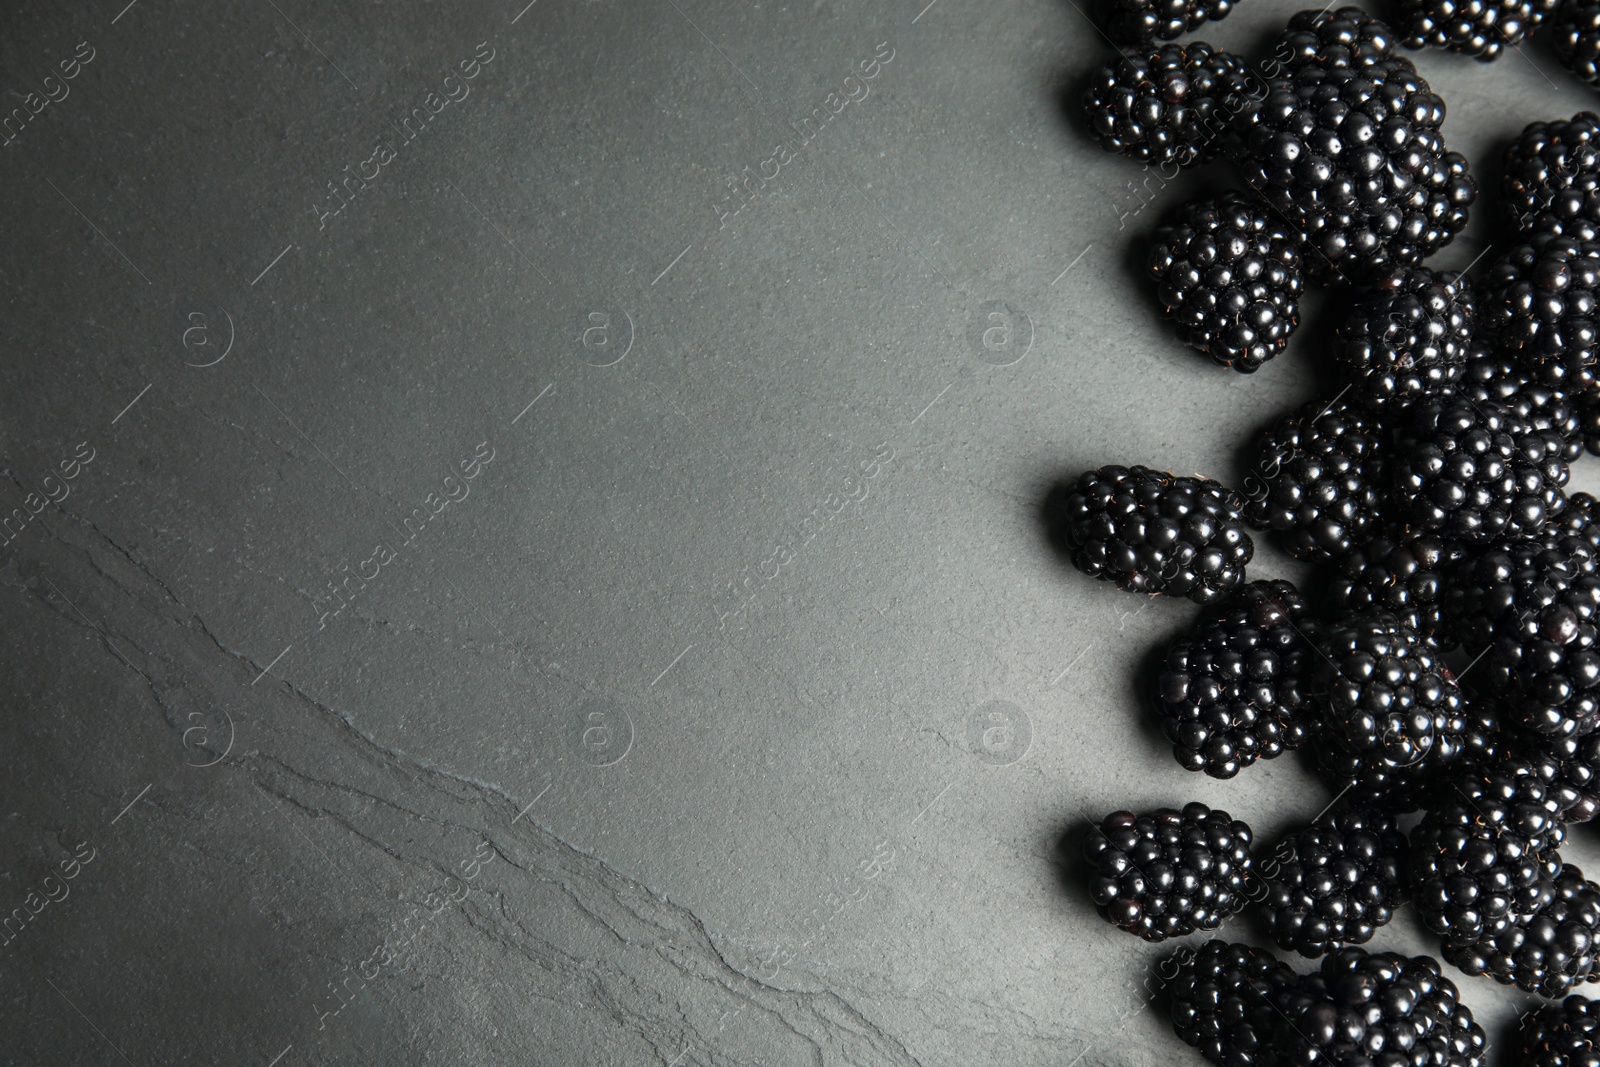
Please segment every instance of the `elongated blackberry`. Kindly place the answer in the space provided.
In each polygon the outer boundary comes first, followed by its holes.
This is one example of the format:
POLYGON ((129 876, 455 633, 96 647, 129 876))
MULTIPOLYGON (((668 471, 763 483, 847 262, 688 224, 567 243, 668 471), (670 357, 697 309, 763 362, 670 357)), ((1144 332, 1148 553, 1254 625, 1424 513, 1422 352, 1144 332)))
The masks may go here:
POLYGON ((1204 612, 1190 633, 1169 646, 1156 687, 1155 707, 1180 766, 1221 779, 1231 778, 1242 768, 1299 747, 1307 736, 1311 719, 1303 694, 1303 681, 1313 650, 1300 628, 1306 605, 1292 583, 1280 580, 1251 582, 1204 612))
POLYGON ((1532 33, 1555 8, 1557 0, 1397 0, 1398 22, 1406 31, 1403 43, 1410 48, 1433 47, 1463 54, 1486 62, 1497 58, 1506 47, 1514 47, 1532 33))
POLYGON ((1183 166, 1215 157, 1229 126, 1219 106, 1241 90, 1247 70, 1243 59, 1200 41, 1171 44, 1108 64, 1095 73, 1083 101, 1089 124, 1105 150, 1120 153, 1147 164, 1183 166))
POLYGON ((1402 403, 1450 392, 1461 375, 1469 350, 1476 314, 1470 285, 1455 272, 1435 272, 1425 267, 1410 267, 1394 272, 1358 294, 1335 329, 1333 354, 1344 368, 1358 398, 1376 409, 1394 401, 1402 403))
POLYGON ((1357 7, 1347 6, 1336 9, 1307 9, 1293 15, 1275 43, 1273 59, 1265 66, 1270 76, 1277 76, 1283 68, 1291 69, 1305 64, 1362 67, 1392 54, 1398 37, 1387 24, 1357 7))
POLYGON ((1505 151, 1501 203, 1507 218, 1520 233, 1564 236, 1577 240, 1594 240, 1600 233, 1600 142, 1600 115, 1588 111, 1576 113, 1570 120, 1538 121, 1529 124, 1505 151))
POLYGON ((1592 732, 1600 721, 1600 585, 1594 550, 1571 536, 1551 545, 1534 539, 1501 543, 1464 562, 1447 592, 1446 612, 1467 651, 1482 657, 1470 677, 1474 685, 1493 695, 1508 725, 1542 734, 1581 735, 1592 732))
POLYGON ((1340 559, 1328 590, 1332 605, 1343 613, 1363 616, 1384 612, 1395 615, 1403 625, 1431 640, 1440 650, 1448 650, 1458 644, 1443 618, 1445 572, 1454 557, 1437 537, 1425 536, 1401 543, 1381 534, 1340 559))
POLYGON ((1326 628, 1319 639, 1311 691, 1312 703, 1320 715, 1318 757, 1323 773, 1333 781, 1354 782, 1355 796, 1393 811, 1414 810, 1421 802, 1430 777, 1460 758, 1468 725, 1466 701, 1435 647, 1393 615, 1375 614, 1326 628))
POLYGON ((1460 393, 1473 402, 1493 401, 1505 406, 1525 420, 1535 430, 1556 432, 1561 439, 1561 458, 1568 464, 1580 457, 1584 448, 1582 430, 1576 410, 1563 392, 1546 384, 1527 371, 1516 359, 1495 353, 1488 345, 1475 341, 1472 346, 1474 354, 1467 364, 1459 386, 1460 393))
POLYGON ((1500 347, 1541 380, 1572 395, 1591 380, 1597 356, 1596 308, 1600 287, 1600 242, 1552 236, 1517 246, 1496 261, 1489 271, 1480 303, 1484 327, 1500 347))
POLYGON ((1267 1067, 1278 1062, 1271 1038, 1281 1017, 1272 1001, 1299 981, 1295 972, 1265 949, 1213 939, 1196 950, 1184 948, 1158 965, 1174 1030, 1185 1043, 1198 1049, 1208 1061, 1221 1067, 1267 1067))
POLYGON ((1225 597, 1242 583, 1254 546, 1239 517, 1244 502, 1237 493, 1212 480, 1171 474, 1142 466, 1125 467, 1112 465, 1083 473, 1063 506, 1062 533, 1076 566, 1091 577, 1113 582, 1122 590, 1182 596, 1203 604, 1225 597))
POLYGON ((1376 810, 1345 807, 1326 815, 1322 825, 1314 823, 1285 838, 1271 859, 1258 859, 1255 867, 1265 886, 1264 900, 1271 938, 1284 948, 1316 958, 1341 944, 1365 944, 1405 898, 1404 866, 1407 841, 1391 815, 1376 810))
POLYGON ((1148 272, 1157 284, 1157 295, 1166 315, 1177 324, 1179 340, 1211 356, 1214 362, 1245 373, 1253 372, 1283 349, 1299 322, 1299 301, 1303 283, 1298 242, 1268 208, 1239 193, 1232 192, 1187 203, 1156 231, 1148 259, 1148 272))
POLYGON ((1476 401, 1460 396, 1419 402, 1411 407, 1396 437, 1390 460, 1398 519, 1409 534, 1434 532, 1447 541, 1481 543, 1502 536, 1532 536, 1565 508, 1568 474, 1559 433, 1536 430, 1515 412, 1493 401, 1476 401))
POLYGON ((1119 44, 1130 45, 1144 44, 1155 40, 1170 41, 1199 29, 1205 22, 1223 19, 1232 9, 1232 0, 1101 0, 1100 20, 1107 35, 1119 44))
POLYGON ((1512 1062, 1517 1067, 1600 1067, 1600 1004, 1578 995, 1569 995, 1559 1004, 1546 1005, 1520 1016, 1512 1062))
POLYGON ((1239 136, 1232 151, 1248 182, 1307 239, 1306 270, 1317 278, 1368 282, 1420 261, 1448 243, 1465 224, 1476 190, 1463 156, 1447 149, 1439 130, 1446 108, 1407 59, 1393 54, 1360 68, 1303 64, 1271 82, 1263 100, 1247 100, 1233 120, 1239 136))
POLYGON ((1385 433, 1377 418, 1338 396, 1331 401, 1314 401, 1270 427, 1260 439, 1253 473, 1246 478, 1244 519, 1254 528, 1277 531, 1287 552, 1301 559, 1340 558, 1378 526, 1386 485, 1382 456, 1385 433))
POLYGON ((1600 949, 1600 886, 1585 878, 1579 868, 1567 863, 1556 878, 1551 897, 1528 915, 1520 916, 1496 934, 1470 944, 1446 939, 1443 958, 1470 974, 1489 976, 1498 982, 1553 998, 1566 996, 1577 983, 1600 980, 1596 971, 1597 953, 1600 949))
POLYGON ((1250 826, 1195 801, 1180 810, 1163 808, 1143 815, 1121 810, 1108 815, 1085 841, 1084 855, 1093 869, 1090 893, 1102 917, 1118 927, 1153 942, 1215 928, 1245 905, 1244 887, 1252 865, 1250 826))
POLYGON ((1551 29, 1549 33, 1559 60, 1565 67, 1591 86, 1600 87, 1600 4, 1592 0, 1562 0, 1550 18, 1551 29))
POLYGON ((1370 953, 1349 945, 1326 954, 1318 971, 1300 978, 1291 989, 1273 998, 1283 1015, 1276 1026, 1274 1039, 1285 1066, 1393 1064, 1398 1067, 1482 1067, 1488 1040, 1450 980, 1442 975, 1439 963, 1428 956, 1407 957, 1393 952, 1370 953))

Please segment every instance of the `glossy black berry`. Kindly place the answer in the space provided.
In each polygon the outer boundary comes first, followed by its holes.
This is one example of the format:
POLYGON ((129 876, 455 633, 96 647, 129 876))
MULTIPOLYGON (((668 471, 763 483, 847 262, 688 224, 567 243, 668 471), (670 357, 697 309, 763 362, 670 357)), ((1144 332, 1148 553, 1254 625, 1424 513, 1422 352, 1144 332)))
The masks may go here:
POLYGON ((1206 1060, 1221 1067, 1268 1067, 1279 1062, 1271 1039, 1281 1018, 1272 1000, 1294 985, 1299 976, 1270 952, 1244 944, 1210 940, 1196 950, 1185 948, 1157 965, 1175 1033, 1187 1044, 1198 1049, 1206 1060))
POLYGON ((1457 644, 1443 617, 1446 571, 1454 556, 1437 537, 1425 536, 1406 541, 1396 541, 1381 533, 1339 560, 1329 586, 1330 602, 1339 613, 1364 616, 1386 611, 1445 651, 1457 644))
POLYGON ((1476 314, 1470 285, 1455 272, 1436 272, 1421 266, 1401 269, 1358 293, 1335 329, 1333 354, 1343 367, 1357 399, 1375 408, 1449 393, 1459 379, 1469 355, 1476 314))
POLYGON ((1509 355, 1499 354, 1482 342, 1473 342, 1473 357, 1466 365, 1458 386, 1460 393, 1473 402, 1493 401, 1506 407, 1526 421, 1534 430, 1555 432, 1562 439, 1561 457, 1569 464, 1581 456, 1584 449, 1584 439, 1578 414, 1564 392, 1545 383, 1509 355))
POLYGON ((1388 24, 1357 7, 1346 6, 1338 8, 1306 9, 1293 16, 1275 43, 1271 59, 1263 65, 1269 76, 1275 77, 1284 70, 1306 65, 1362 67, 1390 55, 1398 38, 1388 24))
POLYGON ((1193 32, 1209 21, 1220 20, 1232 10, 1232 0, 1100 0, 1100 20, 1107 35, 1119 44, 1136 45, 1157 41, 1169 41, 1193 32))
POLYGON ((1517 1067, 1600 1067, 1600 1004, 1578 995, 1569 995, 1559 1004, 1548 1005, 1526 1012, 1520 1017, 1511 1062, 1517 1067))
POLYGON ((1514 985, 1524 991, 1554 998, 1566 996, 1576 984, 1596 980, 1597 953, 1600 949, 1600 886, 1585 878, 1579 868, 1567 863, 1556 878, 1551 896, 1530 913, 1518 916, 1501 931, 1471 943, 1447 938, 1443 951, 1444 959, 1472 975, 1486 975, 1503 984, 1514 985))
POLYGON ((1600 115, 1586 111, 1575 114, 1570 120, 1532 121, 1505 151, 1501 203, 1507 219, 1520 233, 1564 236, 1578 240, 1592 240, 1600 235, 1600 119, 1600 115))
POLYGON ((1083 473, 1061 507, 1061 536, 1070 550, 1074 564, 1086 574, 1130 591, 1186 597, 1202 604, 1223 598, 1241 585, 1254 547, 1240 517, 1244 499, 1214 480, 1172 474, 1141 466, 1125 467, 1112 465, 1083 473))
POLYGON ((1237 94, 1242 93, 1248 69, 1241 58, 1200 41, 1189 41, 1126 57, 1102 67, 1094 75, 1083 99, 1086 116, 1103 149, 1155 166, 1182 166, 1212 158, 1220 152, 1232 110, 1243 105, 1237 94))
POLYGON ((1488 273, 1480 301, 1481 316, 1488 336, 1504 351, 1547 384, 1573 394, 1591 379, 1598 356, 1596 324, 1597 298, 1600 294, 1600 242, 1551 236, 1517 246, 1495 262, 1488 273))
POLYGON ((1550 17, 1549 33, 1559 60, 1565 67, 1591 86, 1600 87, 1600 4, 1592 0, 1562 0, 1556 10, 1550 17))
POLYGON ((1369 941, 1376 928, 1387 923, 1405 898, 1404 870, 1407 841, 1390 814, 1372 809, 1342 806, 1322 817, 1319 821, 1284 838, 1271 857, 1257 859, 1257 875, 1264 883, 1264 899, 1270 935, 1281 947, 1316 958, 1341 944, 1360 944, 1369 941))
POLYGON ((1244 887, 1252 865, 1250 827, 1222 812, 1196 802, 1179 809, 1161 809, 1144 814, 1122 811, 1109 814, 1085 841, 1084 855, 1091 868, 1090 893, 1102 917, 1115 926, 1153 942, 1215 928, 1245 905, 1244 887))
POLYGON ((1556 0, 1396 0, 1397 23, 1406 33, 1403 43, 1410 48, 1434 47, 1467 55, 1483 61, 1494 60, 1506 47, 1515 47, 1537 28, 1556 6, 1556 0))
POLYGON ((1268 207, 1241 194, 1232 192, 1187 203, 1155 232, 1147 263, 1148 273, 1157 285, 1157 298, 1184 343, 1210 355, 1215 363, 1249 374, 1282 350, 1299 323, 1299 302, 1303 284, 1298 241, 1268 207))

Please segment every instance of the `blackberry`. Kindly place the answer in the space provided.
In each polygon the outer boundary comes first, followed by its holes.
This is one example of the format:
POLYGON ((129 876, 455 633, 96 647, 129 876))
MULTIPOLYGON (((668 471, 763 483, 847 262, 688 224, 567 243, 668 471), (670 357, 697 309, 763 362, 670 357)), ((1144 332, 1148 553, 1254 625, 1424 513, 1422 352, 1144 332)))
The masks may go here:
POLYGON ((1569 237, 1578 240, 1594 240, 1600 232, 1600 115, 1588 111, 1576 113, 1572 119, 1530 123, 1505 151, 1501 201, 1509 221, 1519 232, 1569 237))
POLYGON ((1100 20, 1107 35, 1119 44, 1128 45, 1146 44, 1154 40, 1169 41, 1195 31, 1206 22, 1223 19, 1232 9, 1232 0, 1102 0, 1100 20))
POLYGON ((1366 943, 1392 916, 1394 908, 1405 901, 1403 873, 1407 841, 1391 815, 1373 809, 1339 808, 1323 827, 1314 823, 1283 840, 1273 858, 1256 862, 1258 873, 1265 874, 1265 899, 1270 935, 1280 946, 1315 958, 1340 945, 1366 943))
POLYGON ((1596 307, 1600 286, 1600 242, 1552 236, 1517 246, 1496 261, 1489 273, 1480 305, 1485 328, 1499 346, 1545 383, 1573 394, 1590 382, 1597 357, 1596 307))
POLYGON ((1156 686, 1155 707, 1181 766, 1224 780, 1259 759, 1270 759, 1301 745, 1308 734, 1309 714, 1302 692, 1302 681, 1312 649, 1298 628, 1306 607, 1294 585, 1282 580, 1251 582, 1203 614, 1190 633, 1169 646, 1156 686))
POLYGON ((1215 928, 1245 905, 1244 884, 1253 864, 1250 849, 1253 835, 1248 825, 1196 801, 1179 810, 1163 808, 1143 815, 1125 811, 1110 813, 1084 843, 1084 855, 1093 868, 1090 890, 1101 916, 1116 926, 1153 942, 1215 928))
POLYGON ((1324 774, 1336 781, 1351 782, 1362 800, 1377 800, 1389 810, 1412 810, 1420 804, 1430 776, 1460 758, 1468 725, 1466 702, 1435 647, 1393 615, 1374 614, 1329 627, 1318 641, 1319 656, 1311 686, 1313 704, 1320 714, 1321 743, 1315 748, 1324 774))
POLYGON ((1335 9, 1307 9, 1295 14, 1277 40, 1273 52, 1275 62, 1274 76, 1283 68, 1291 69, 1304 65, 1363 67, 1392 54, 1396 39, 1394 32, 1387 24, 1356 7, 1348 6, 1335 9))
POLYGON ((1410 535, 1436 531, 1446 542, 1481 543, 1497 537, 1534 535, 1567 505, 1562 488, 1569 478, 1561 438, 1555 431, 1540 431, 1502 404, 1459 396, 1425 401, 1412 406, 1397 433, 1390 461, 1398 520, 1410 535))
POLYGON ((1253 544, 1239 517, 1244 502, 1237 493, 1210 479, 1175 475, 1142 466, 1125 467, 1110 465, 1082 474, 1062 507, 1062 534, 1076 566, 1091 577, 1114 582, 1118 588, 1144 593, 1183 596, 1202 604, 1226 597, 1244 582, 1245 567, 1253 555, 1253 544))
POLYGON ((1600 87, 1600 4, 1592 0, 1561 0, 1551 19, 1551 36, 1560 63, 1591 86, 1600 87))
POLYGON ((1595 551, 1580 539, 1567 536, 1552 544, 1531 539, 1497 544, 1463 563, 1447 593, 1446 612, 1466 649, 1482 658, 1471 681, 1495 697, 1508 726, 1549 735, 1585 735, 1600 724, 1600 587, 1595 551))
POLYGON ((1589 381, 1571 395, 1579 423, 1579 431, 1582 437, 1585 450, 1591 454, 1600 455, 1600 382, 1589 381))
POLYGON ((1580 736, 1547 736, 1511 730, 1499 736, 1494 747, 1504 761, 1510 762, 1524 773, 1537 778, 1544 789, 1546 805, 1565 823, 1588 822, 1600 809, 1600 732, 1580 736))
POLYGON ((1520 1016, 1513 1062, 1518 1067, 1600 1067, 1600 1005, 1579 995, 1569 995, 1559 1004, 1548 1005, 1520 1016))
POLYGON ((1464 226, 1477 190, 1463 156, 1447 149, 1439 130, 1446 107, 1408 60, 1393 54, 1360 68, 1302 64, 1272 81, 1263 100, 1246 100, 1233 121, 1238 135, 1232 150, 1248 181, 1308 242, 1307 269, 1319 277, 1368 282, 1417 263, 1449 242, 1464 226))
POLYGON ((1340 559, 1328 591, 1332 605, 1343 612, 1362 616, 1383 611, 1397 616, 1404 625, 1432 641, 1440 650, 1448 650, 1457 644, 1443 617, 1445 571, 1453 557, 1437 537, 1425 536, 1408 541, 1397 541, 1381 534, 1340 559))
POLYGON ((1455 272, 1435 272, 1425 267, 1410 267, 1392 273, 1356 298, 1335 331, 1334 356, 1346 369, 1359 397, 1376 408, 1392 401, 1406 402, 1449 392, 1460 377, 1468 356, 1476 316, 1470 285, 1455 272))
POLYGON ((1267 1067, 1278 1062, 1271 1038, 1280 1017, 1272 1001, 1299 981, 1294 971, 1266 950, 1213 939, 1196 950, 1186 948, 1161 963, 1160 968, 1174 1030, 1185 1043, 1198 1049, 1207 1060, 1222 1067, 1267 1067))
POLYGON ((1250 374, 1282 350, 1299 323, 1299 300, 1303 285, 1299 244, 1266 207, 1235 191, 1212 198, 1202 198, 1186 205, 1156 231, 1146 265, 1166 315, 1176 323, 1181 341, 1209 355, 1217 364, 1250 374))
POLYGON ((1318 971, 1305 976, 1273 1000, 1283 1014, 1273 1036, 1284 1064, 1299 1067, 1382 1064, 1386 1067, 1482 1067, 1488 1038, 1460 999, 1456 986, 1441 974, 1439 962, 1427 956, 1409 957, 1393 952, 1370 953, 1354 946, 1337 949, 1324 957, 1318 971))
POLYGON ((1105 151, 1121 153, 1146 164, 1183 166, 1215 157, 1228 124, 1218 108, 1241 91, 1247 69, 1243 59, 1201 41, 1165 45, 1148 53, 1125 57, 1096 71, 1083 101, 1089 123, 1105 151))
POLYGON ((1443 953, 1446 960, 1470 974, 1487 975, 1498 982, 1553 998, 1565 996, 1576 983, 1600 980, 1600 973, 1596 973, 1596 955, 1600 948, 1600 886, 1586 879, 1578 868, 1568 864, 1556 878, 1551 898, 1529 914, 1518 918, 1499 933, 1470 944, 1446 940, 1443 953))
POLYGON ((1398 0, 1397 7, 1407 35, 1403 42, 1409 48, 1433 47, 1471 56, 1482 61, 1494 60, 1508 46, 1514 47, 1532 33, 1555 8, 1557 0, 1398 0))
POLYGON ((1277 531, 1287 552, 1300 559, 1340 558, 1378 526, 1385 489, 1381 456, 1385 433, 1376 417, 1337 397, 1331 402, 1314 401, 1276 423, 1260 439, 1254 473, 1246 478, 1244 518, 1253 528, 1277 531))
POLYGON ((1474 356, 1467 362, 1459 387, 1461 394, 1474 402, 1494 401, 1507 407, 1537 430, 1555 432, 1561 439, 1561 457, 1568 464, 1582 456, 1584 441, 1577 412, 1564 393, 1536 379, 1509 356, 1495 354, 1486 344, 1473 343, 1474 356))
POLYGON ((1586 492, 1575 492, 1568 496, 1568 506, 1557 519, 1546 526, 1545 541, 1551 545, 1558 545, 1562 537, 1575 537, 1595 551, 1596 559, 1600 558, 1600 501, 1586 492))

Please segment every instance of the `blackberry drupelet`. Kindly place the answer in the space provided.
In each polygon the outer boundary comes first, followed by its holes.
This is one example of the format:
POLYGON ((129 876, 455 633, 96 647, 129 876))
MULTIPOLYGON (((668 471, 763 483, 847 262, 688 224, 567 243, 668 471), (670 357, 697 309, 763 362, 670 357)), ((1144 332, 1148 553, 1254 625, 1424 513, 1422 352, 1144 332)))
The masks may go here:
POLYGON ((1245 905, 1244 886, 1252 866, 1250 827, 1222 812, 1195 801, 1180 810, 1161 809, 1145 814, 1122 811, 1109 814, 1084 842, 1084 855, 1092 867, 1091 894, 1102 917, 1116 926, 1153 942, 1213 929, 1245 905))
POLYGON ((1276 1063, 1276 1052, 1270 1040, 1280 1018, 1272 1000, 1299 981, 1295 972, 1265 949, 1213 939, 1196 950, 1184 948, 1158 965, 1174 1030, 1183 1042, 1198 1049, 1207 1060, 1222 1067, 1264 1067, 1276 1063))
POLYGON ((1214 362, 1248 374, 1282 350, 1299 323, 1299 300, 1303 286, 1299 241, 1268 208, 1235 191, 1187 203, 1155 232, 1147 264, 1165 314, 1176 323, 1181 341, 1210 355, 1214 362))
POLYGON ((1306 9, 1294 15, 1276 41, 1273 53, 1275 65, 1271 75, 1276 77, 1283 65, 1290 69, 1306 64, 1361 67, 1393 54, 1397 36, 1387 24, 1357 7, 1348 6, 1335 9, 1306 9))
POLYGON ((1580 736, 1592 732, 1600 721, 1600 584, 1595 551, 1579 538, 1567 537, 1550 544, 1535 540, 1503 542, 1464 562, 1446 593, 1446 613, 1467 651, 1483 657, 1471 677, 1473 684, 1494 696, 1508 727, 1544 734, 1580 736))
POLYGON ((1334 357, 1345 367, 1359 397, 1370 406, 1380 407, 1392 401, 1403 403, 1451 391, 1469 355, 1476 314, 1470 285, 1455 272, 1436 272, 1421 266, 1397 270, 1357 297, 1335 330, 1334 357))
POLYGON ((1319 716, 1317 755, 1322 773, 1334 782, 1353 783, 1355 797, 1393 811, 1413 810, 1422 803, 1430 777, 1460 758, 1468 728, 1466 702, 1435 646, 1394 616, 1382 612, 1326 628, 1317 643, 1320 654, 1315 661, 1310 699, 1319 716))
POLYGON ((1598 980, 1596 952, 1600 949, 1600 886, 1586 879, 1577 867, 1564 864, 1550 899, 1528 915, 1520 916, 1497 934, 1469 944, 1446 938, 1443 954, 1446 961, 1473 975, 1486 975, 1503 984, 1555 999, 1567 995, 1575 984, 1598 980))
POLYGON ((1407 34, 1403 42, 1409 48, 1433 47, 1471 56, 1482 61, 1494 60, 1508 46, 1514 47, 1531 34, 1556 7, 1557 0, 1397 0, 1398 21, 1407 34))
POLYGON ((1592 240, 1600 235, 1600 122, 1600 116, 1588 111, 1576 113, 1570 120, 1530 122, 1505 152, 1501 202, 1507 218, 1520 233, 1564 236, 1578 240, 1592 240))
POLYGON ((1333 608, 1356 616, 1388 611, 1444 651, 1458 644, 1443 617, 1445 570, 1454 559, 1437 537, 1425 536, 1401 543, 1381 534, 1340 559, 1328 590, 1333 608))
POLYGON ((1250 184, 1307 239, 1306 270, 1319 278, 1369 282, 1420 261, 1448 243, 1464 225, 1477 191, 1463 156, 1448 150, 1439 131, 1446 107, 1406 58, 1393 54, 1360 68, 1303 64, 1272 81, 1263 100, 1247 99, 1233 121, 1238 134, 1232 153, 1250 184))
POLYGON ((1314 401, 1268 428, 1258 443, 1254 473, 1246 478, 1244 520, 1254 528, 1277 531, 1287 552, 1300 559, 1331 559, 1345 555, 1360 541, 1378 528, 1386 488, 1382 454, 1387 433, 1377 417, 1338 397, 1331 402, 1314 401))
POLYGON ((1325 955, 1319 970, 1300 979, 1273 1000, 1282 1013, 1273 1037, 1283 1064, 1298 1067, 1382 1064, 1386 1067, 1481 1067, 1485 1059, 1486 1036, 1435 959, 1426 956, 1408 957, 1393 952, 1369 953, 1359 947, 1344 947, 1325 955))
POLYGON ((1597 355, 1596 307, 1600 286, 1600 242, 1560 237, 1543 237, 1516 247, 1497 260, 1489 272, 1480 301, 1480 311, 1487 336, 1541 380, 1572 395, 1591 382, 1597 355))
POLYGON ((1110 465, 1082 474, 1064 503, 1061 531, 1076 566, 1089 576, 1114 583, 1122 590, 1187 597, 1202 605, 1225 597, 1242 584, 1254 546, 1239 517, 1244 503, 1239 494, 1210 479, 1175 475, 1146 467, 1110 465))
POLYGON ((1559 1004, 1548 1005, 1520 1016, 1513 1061, 1517 1067, 1600 1067, 1600 1004, 1578 995, 1569 995, 1559 1004))
POLYGON ((1091 127, 1105 150, 1120 153, 1147 164, 1183 166, 1215 157, 1229 126, 1220 108, 1239 93, 1248 69, 1241 58, 1200 41, 1164 45, 1150 53, 1122 58, 1097 70, 1084 97, 1084 108, 1091 127))
POLYGON ((1220 20, 1232 10, 1232 0, 1101 0, 1101 21, 1107 35, 1120 45, 1142 45, 1156 40, 1170 41, 1196 30, 1208 21, 1220 20))
POLYGON ((1556 432, 1562 440, 1561 457, 1569 464, 1581 456, 1584 448, 1583 436, 1577 412, 1564 393, 1538 380, 1511 357, 1497 354, 1485 343, 1474 341, 1472 347, 1474 355, 1467 363, 1459 385, 1460 394, 1475 402, 1492 401, 1506 406, 1536 430, 1556 432))
POLYGON ((1559 62, 1591 86, 1600 87, 1600 4, 1592 0, 1562 0, 1556 10, 1550 17, 1550 33, 1559 62))
POLYGON ((1559 433, 1536 430, 1512 410, 1492 401, 1476 401, 1459 396, 1419 402, 1411 407, 1397 432, 1389 462, 1395 495, 1395 518, 1407 534, 1437 533, 1444 541, 1478 544, 1501 536, 1536 536, 1548 521, 1567 506, 1563 489, 1569 474, 1559 433))
POLYGON ((1221 779, 1232 778, 1241 768, 1301 746, 1309 731, 1309 713, 1301 687, 1313 650, 1299 628, 1306 606, 1292 583, 1280 581, 1253 581, 1202 614, 1192 631, 1169 646, 1156 686, 1155 707, 1181 766, 1221 779))
POLYGON ((1315 958, 1340 945, 1368 942, 1377 927, 1386 924, 1405 897, 1403 876, 1407 841, 1391 815, 1376 810, 1346 807, 1334 810, 1323 825, 1312 824, 1285 838, 1272 858, 1256 861, 1258 876, 1264 874, 1265 898, 1270 935, 1280 946, 1315 958))

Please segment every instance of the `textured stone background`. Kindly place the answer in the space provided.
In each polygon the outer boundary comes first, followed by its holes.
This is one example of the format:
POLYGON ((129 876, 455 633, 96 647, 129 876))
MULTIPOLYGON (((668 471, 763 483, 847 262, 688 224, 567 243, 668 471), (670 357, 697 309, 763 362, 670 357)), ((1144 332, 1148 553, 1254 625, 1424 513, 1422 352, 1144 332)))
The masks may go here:
MULTIPOLYGON (((1198 1063, 1147 1006, 1141 984, 1157 951, 1102 924, 1057 862, 1061 839, 1109 808, 1205 799, 1251 821, 1264 839, 1323 807, 1328 793, 1288 758, 1221 783, 1179 771, 1136 698, 1139 663, 1192 616, 1186 605, 1124 597, 1065 568, 1041 535, 1039 508, 1053 480, 1112 459, 1240 478, 1240 448, 1261 422, 1315 395, 1316 313, 1290 353, 1250 379, 1223 372, 1174 342, 1134 279, 1137 238, 1205 176, 1167 188, 1143 211, 1136 166, 1095 148, 1059 104, 1110 51, 1070 2, 834 4, 474 0, 458 3, 31 3, 0 16, 7 110, 77 51, 93 58, 3 149, 5 332, 0 426, 5 508, 55 495, 4 547, 0 914, 57 895, 0 947, 4 1063, 887 1065, 1198 1063), (473 54, 492 57, 411 142, 397 124, 473 54), (359 170, 382 140, 397 151, 336 215, 329 184, 359 170), (804 143, 794 127, 837 92, 858 96, 804 143), (777 168, 746 203, 726 183, 777 168)), ((1492 153, 1528 120, 1569 115, 1593 97, 1538 47, 1488 65, 1429 53, 1417 61, 1453 109, 1445 130, 1493 185, 1492 153)), ((1254 0, 1204 36, 1238 50, 1258 45, 1298 4, 1254 0)), ((1524 1001, 1470 978, 1466 996, 1496 1033, 1524 1001)), ((1441 260, 1465 267, 1492 238, 1483 213, 1441 260)), ((1381 947, 1426 948, 1409 918, 1380 935, 1381 947)), ((1255 576, 1296 573, 1265 546, 1255 576)))

